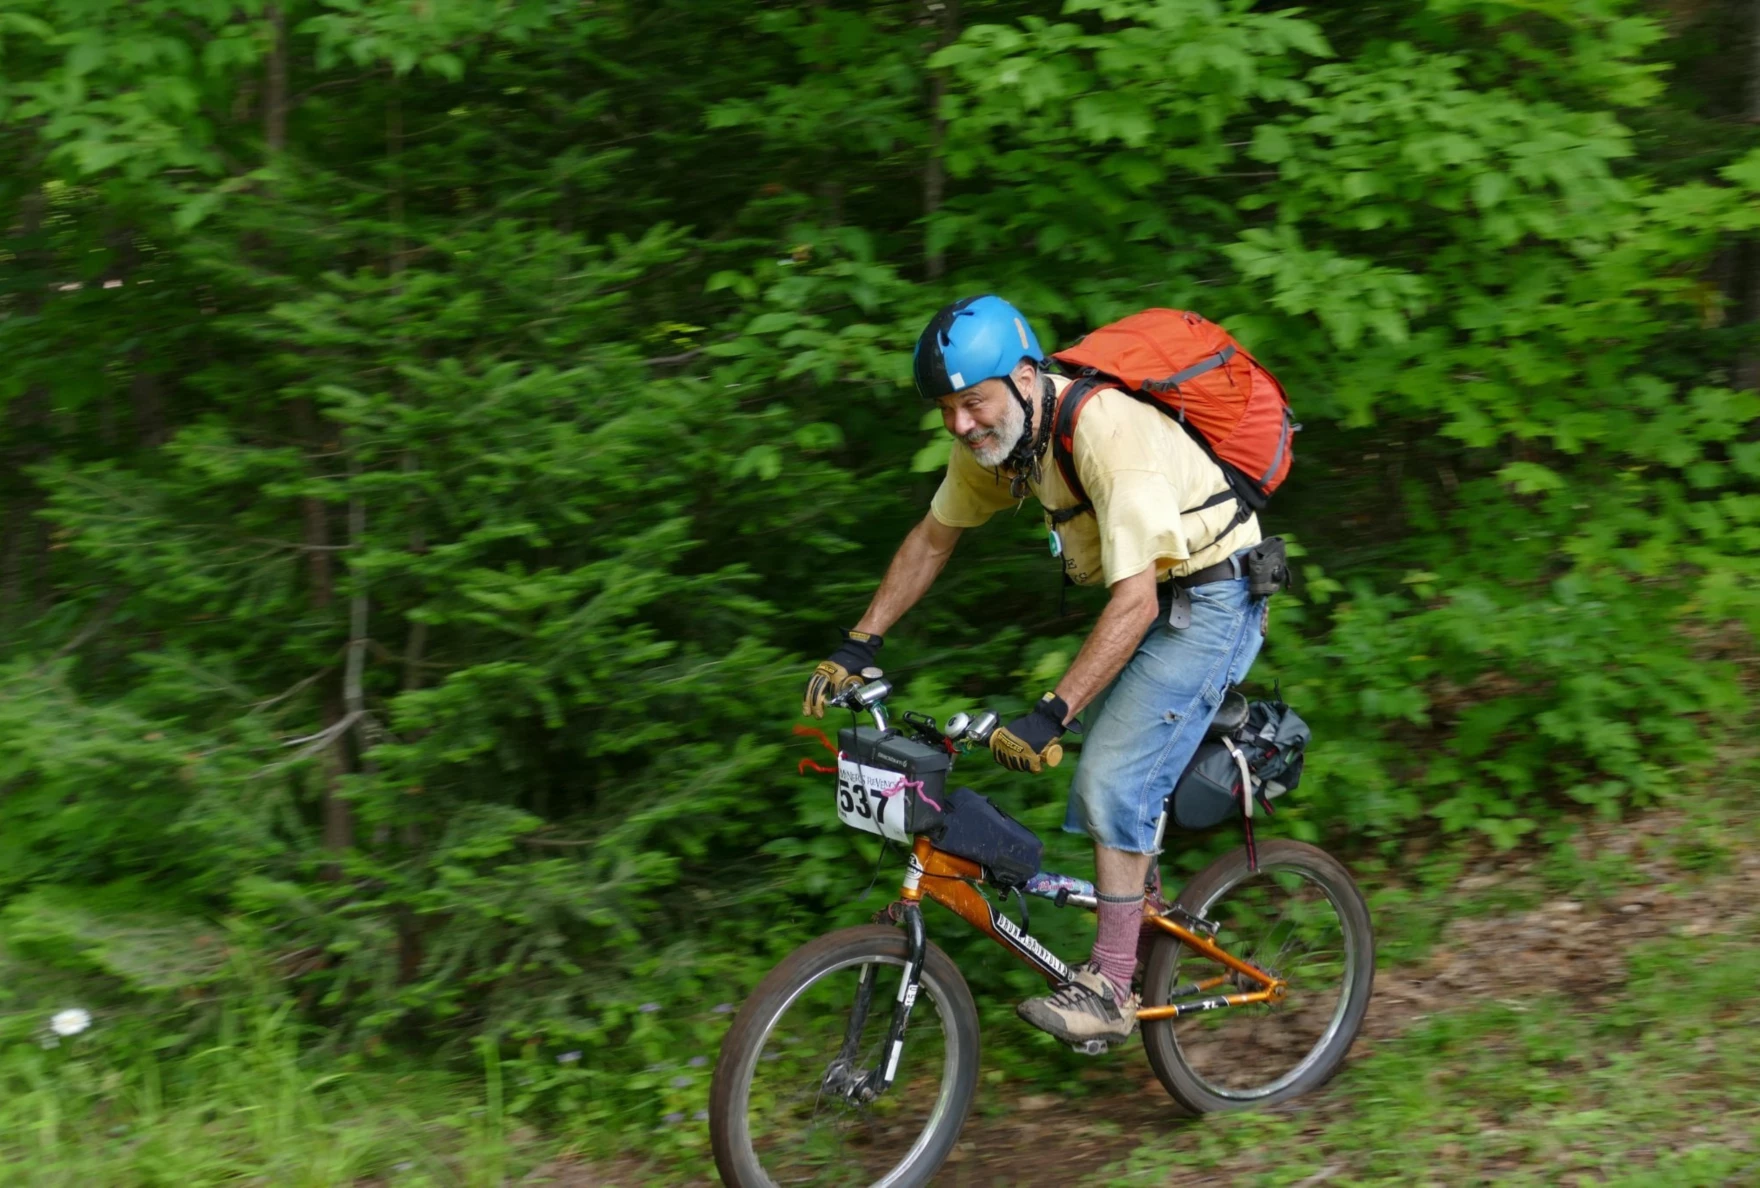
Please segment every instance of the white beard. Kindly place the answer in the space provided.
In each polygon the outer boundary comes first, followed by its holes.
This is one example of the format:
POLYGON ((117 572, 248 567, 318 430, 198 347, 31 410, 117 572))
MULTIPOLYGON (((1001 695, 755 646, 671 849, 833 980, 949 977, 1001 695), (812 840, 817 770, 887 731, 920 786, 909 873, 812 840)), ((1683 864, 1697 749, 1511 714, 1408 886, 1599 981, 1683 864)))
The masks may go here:
POLYGON ((963 439, 980 465, 990 469, 1000 466, 1014 450, 1025 430, 1025 415, 1020 403, 1011 396, 1002 424, 991 430, 982 430, 966 435, 963 439))

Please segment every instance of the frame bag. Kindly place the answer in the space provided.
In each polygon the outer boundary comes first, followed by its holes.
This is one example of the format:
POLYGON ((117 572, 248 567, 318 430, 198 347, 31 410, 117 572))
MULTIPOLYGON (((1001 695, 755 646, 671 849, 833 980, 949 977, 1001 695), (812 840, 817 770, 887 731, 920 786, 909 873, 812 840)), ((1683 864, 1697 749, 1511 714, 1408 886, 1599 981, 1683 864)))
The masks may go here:
POLYGON ((947 810, 939 831, 930 831, 928 835, 938 849, 979 863, 986 868, 993 884, 1005 890, 1020 886, 1040 870, 1044 843, 1033 831, 969 788, 955 786, 948 795, 947 810))

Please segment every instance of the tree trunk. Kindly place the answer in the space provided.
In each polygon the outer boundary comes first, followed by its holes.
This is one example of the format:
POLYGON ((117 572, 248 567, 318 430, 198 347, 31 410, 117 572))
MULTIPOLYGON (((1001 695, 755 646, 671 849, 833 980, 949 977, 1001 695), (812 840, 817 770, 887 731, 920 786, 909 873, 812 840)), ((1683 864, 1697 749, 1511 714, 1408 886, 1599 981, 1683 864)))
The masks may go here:
MULTIPOLYGON (((933 217, 943 204, 945 185, 945 168, 943 158, 945 123, 940 110, 945 91, 945 77, 937 70, 929 74, 929 97, 930 133, 924 175, 925 276, 930 280, 939 280, 945 272, 945 253, 938 247, 931 247, 928 241, 933 217)), ((939 30, 932 53, 951 43, 958 35, 958 0, 928 0, 928 10, 938 20, 939 30)))
POLYGON ((395 80, 392 85, 387 114, 387 151, 390 167, 390 188, 388 198, 388 212, 392 230, 392 238, 388 258, 388 272, 394 276, 401 275, 406 265, 406 250, 403 236, 404 204, 401 165, 404 137, 403 115, 399 90, 395 80))
MULTIPOLYGON (((355 825, 351 804, 340 796, 341 779, 348 772, 347 732, 339 732, 321 754, 321 766, 324 773, 324 785, 322 805, 322 832, 324 849, 333 853, 347 852, 355 846, 355 825)), ((323 698, 323 714, 326 730, 339 723, 343 717, 342 700, 336 691, 327 691, 323 698)), ((324 877, 333 880, 340 878, 340 868, 332 865, 325 868, 324 877)))
MULTIPOLYGON (((48 579, 48 525, 35 514, 43 503, 39 491, 23 469, 47 456, 50 394, 42 384, 33 384, 15 397, 6 412, 10 448, 3 454, 10 489, 4 502, 4 545, 0 549, 0 621, 21 613, 33 602, 39 610, 47 606, 52 588, 48 579)), ((47 199, 40 186, 25 193, 19 203, 14 276, 21 289, 19 307, 26 316, 37 314, 50 293, 52 254, 38 241, 47 212, 47 199)))
MULTIPOLYGON (((314 610, 330 609, 335 600, 334 576, 328 508, 324 501, 313 494, 301 497, 302 541, 306 555, 309 597, 314 610)), ((324 781, 322 808, 324 847, 332 852, 347 850, 354 846, 354 824, 351 806, 339 795, 340 779, 349 769, 346 730, 339 730, 322 752, 324 781)), ((298 397, 290 404, 296 438, 307 449, 323 449, 317 422, 309 397, 298 397)), ((328 731, 338 726, 347 712, 342 690, 328 691, 323 698, 323 729, 328 731)), ((339 871, 333 866, 324 872, 329 879, 339 877, 339 871)), ((352 649, 347 659, 354 661, 352 649)))
POLYGON ((286 15, 282 5, 268 6, 265 15, 270 27, 271 41, 266 68, 264 106, 264 127, 265 145, 268 155, 276 156, 286 149, 288 102, 288 57, 286 15))
MULTIPOLYGON (((170 436, 159 377, 152 372, 147 345, 151 334, 139 334, 127 354, 129 377, 128 399, 136 432, 136 443, 140 448, 153 449, 163 444, 170 436)), ((141 256, 136 228, 123 225, 106 235, 114 262, 105 280, 120 281, 125 286, 137 284, 141 256)), ((110 421, 110 392, 102 394, 101 425, 110 421)), ((124 292, 135 291, 130 287, 125 287, 124 292)))
MULTIPOLYGON (((1737 363, 1735 381, 1737 387, 1760 390, 1760 340, 1760 307, 1760 242, 1751 240, 1742 247, 1741 258, 1746 291, 1742 310, 1744 323, 1751 340, 1737 363)), ((1747 112, 1750 122, 1760 124, 1760 0, 1755 0, 1752 6, 1752 18, 1747 100, 1747 112)))
POLYGON ((163 445, 168 436, 167 422, 158 377, 148 370, 144 350, 138 347, 130 351, 129 358, 133 373, 130 383, 130 396, 134 419, 140 444, 149 449, 163 445))

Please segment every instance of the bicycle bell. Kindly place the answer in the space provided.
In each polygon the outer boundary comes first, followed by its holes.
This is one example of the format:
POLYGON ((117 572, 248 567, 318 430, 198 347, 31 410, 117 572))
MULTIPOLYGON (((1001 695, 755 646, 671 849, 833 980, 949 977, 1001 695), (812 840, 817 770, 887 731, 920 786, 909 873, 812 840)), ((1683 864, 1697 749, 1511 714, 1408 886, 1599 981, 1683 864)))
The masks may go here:
POLYGON ((947 722, 943 732, 945 737, 951 741, 959 739, 967 730, 971 722, 970 716, 964 712, 956 712, 947 722))

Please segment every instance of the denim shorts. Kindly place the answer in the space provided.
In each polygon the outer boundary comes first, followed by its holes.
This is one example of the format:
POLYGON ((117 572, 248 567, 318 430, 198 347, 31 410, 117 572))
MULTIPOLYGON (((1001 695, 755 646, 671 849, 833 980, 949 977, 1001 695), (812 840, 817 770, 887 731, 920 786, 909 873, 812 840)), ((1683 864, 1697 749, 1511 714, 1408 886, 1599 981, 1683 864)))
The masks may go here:
POLYGON ((1263 642, 1264 602, 1249 599, 1245 578, 1203 584, 1190 590, 1191 620, 1187 628, 1173 629, 1163 614, 1144 636, 1130 660, 1093 709, 1070 790, 1065 831, 1090 835, 1101 846, 1134 853, 1158 853, 1165 800, 1196 751, 1228 687, 1245 678, 1263 642))

